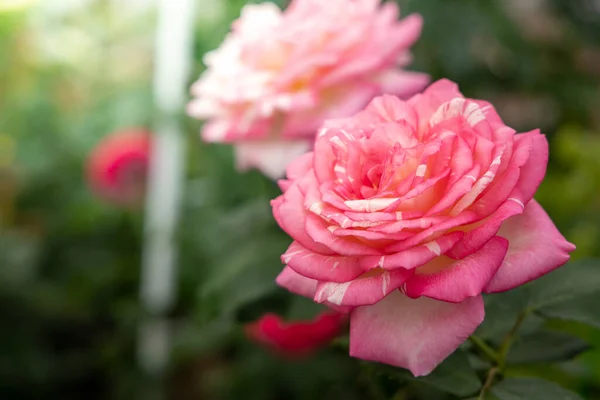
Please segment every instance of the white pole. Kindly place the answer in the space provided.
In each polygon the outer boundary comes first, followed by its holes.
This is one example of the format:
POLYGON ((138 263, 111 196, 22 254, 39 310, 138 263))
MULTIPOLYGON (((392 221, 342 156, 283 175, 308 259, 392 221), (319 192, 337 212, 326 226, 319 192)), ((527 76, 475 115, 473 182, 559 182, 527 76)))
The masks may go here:
POLYGON ((158 22, 154 62, 154 97, 156 112, 155 135, 149 173, 149 184, 146 208, 140 291, 141 301, 148 315, 140 327, 138 347, 139 364, 143 371, 154 376, 161 375, 168 363, 170 351, 170 329, 164 315, 172 307, 176 294, 176 274, 177 252, 174 236, 178 220, 184 169, 184 136, 182 131, 181 120, 187 96, 188 75, 192 59, 193 37, 193 0, 157 0, 158 22))

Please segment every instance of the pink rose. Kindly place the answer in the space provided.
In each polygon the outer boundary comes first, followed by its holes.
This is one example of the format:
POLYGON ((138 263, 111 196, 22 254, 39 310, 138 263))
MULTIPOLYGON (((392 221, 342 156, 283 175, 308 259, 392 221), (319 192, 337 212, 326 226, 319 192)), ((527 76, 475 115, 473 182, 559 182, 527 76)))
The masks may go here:
POLYGON ((293 292, 350 313, 350 354, 355 357, 382 362, 410 369, 416 376, 428 374, 472 333, 484 319, 484 306, 481 294, 506 291, 536 278, 564 264, 575 247, 565 240, 533 196, 545 174, 548 155, 548 143, 539 130, 519 134, 505 125, 490 103, 464 98, 454 83, 442 79, 406 102, 390 95, 377 98, 352 118, 327 121, 317 136, 314 152, 299 157, 287 169, 287 180, 279 182, 285 193, 271 202, 277 223, 295 240, 281 259, 287 266, 277 279, 278 283, 293 292))
POLYGON ((152 138, 152 134, 144 128, 128 128, 113 133, 104 138, 92 151, 87 162, 87 178, 90 186, 97 196, 116 205, 137 207, 142 204, 144 197, 149 163, 152 138))
POLYGON ((334 312, 322 312, 312 320, 287 322, 283 321, 279 316, 270 313, 263 316, 257 321, 244 327, 248 337, 272 349, 282 356, 290 358, 301 358, 309 355, 328 344, 339 335, 346 322, 346 314, 334 312))
POLYGON ((422 18, 414 14, 398 22, 398 7, 394 3, 379 4, 381 0, 294 0, 284 13, 272 3, 245 6, 239 19, 233 23, 232 30, 219 49, 205 55, 206 71, 191 88, 195 99, 188 105, 188 113, 194 117, 207 120, 201 135, 208 142, 232 142, 236 144, 238 168, 256 167, 272 177, 281 177, 289 160, 309 150, 317 129, 325 119, 346 117, 362 109, 373 97, 382 93, 390 93, 406 97, 420 91, 430 80, 425 74, 400 70, 412 60, 407 49, 420 37, 422 18))

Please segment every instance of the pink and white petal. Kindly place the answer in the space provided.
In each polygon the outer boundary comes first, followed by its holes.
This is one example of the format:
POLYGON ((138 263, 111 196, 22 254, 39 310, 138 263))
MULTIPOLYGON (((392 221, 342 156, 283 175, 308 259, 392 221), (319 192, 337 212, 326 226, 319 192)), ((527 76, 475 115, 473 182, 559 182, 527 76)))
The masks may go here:
POLYGON ((483 218, 490 215, 504 203, 516 187, 520 176, 520 171, 518 167, 509 167, 496 181, 491 184, 488 190, 469 208, 483 218))
POLYGON ((277 184, 282 192, 283 193, 284 193, 292 186, 293 182, 294 181, 289 180, 281 179, 277 181, 277 184))
POLYGON ((209 122, 205 123, 202 128, 201 135, 202 139, 207 142, 224 142, 228 140, 231 135, 231 125, 225 121, 216 120, 209 122))
MULTIPOLYGON (((318 281, 303 276, 297 273, 292 269, 286 266, 276 279, 277 284, 295 294, 313 299, 318 281)), ((351 307, 341 306, 326 301, 322 303, 337 312, 346 313, 351 312, 351 307)))
MULTIPOLYGON (((485 173, 476 181, 472 189, 461 198, 454 206, 450 212, 451 215, 456 215, 468 208, 476 201, 476 199, 496 181, 497 183, 497 173, 499 169, 502 157, 506 146, 496 146, 491 142, 487 140, 479 138, 476 145, 480 146, 478 154, 474 154, 474 157, 478 157, 484 163, 489 163, 489 167, 485 173)), ((477 115, 471 118, 478 118, 477 115)))
POLYGON ((454 97, 440 105, 431 117, 429 121, 432 129, 441 124, 451 121, 452 126, 456 124, 456 118, 462 118, 471 128, 475 128, 479 124, 486 121, 486 117, 483 109, 475 101, 461 97, 454 97))
POLYGON ((314 156, 314 152, 309 152, 301 155, 289 163, 287 167, 286 172, 287 179, 292 180, 300 179, 309 172, 312 168, 312 164, 314 156))
POLYGON ((289 267, 287 265, 277 277, 276 282, 277 284, 295 294, 306 297, 313 298, 317 287, 317 280, 311 279, 299 274, 289 267))
POLYGON ((397 123, 404 120, 411 128, 416 128, 417 116, 414 110, 405 102, 395 96, 387 95, 382 95, 372 100, 361 114, 362 117, 367 121, 392 122, 397 123))
POLYGON ((444 235, 430 242, 393 254, 379 257, 373 256, 361 257, 361 265, 363 269, 367 270, 378 267, 385 269, 394 269, 398 268, 413 269, 421 266, 429 262, 435 258, 443 254, 455 245, 462 237, 464 233, 459 231, 455 231, 444 235))
POLYGON ((375 304, 393 291, 400 287, 413 272, 402 268, 389 271, 381 269, 373 270, 354 280, 345 283, 325 282, 318 282, 316 290, 314 300, 319 303, 328 302, 335 305, 355 307, 353 306, 359 306, 375 304))
POLYGON ((305 231, 304 227, 306 215, 306 211, 303 206, 303 196, 299 189, 297 184, 294 183, 289 186, 284 194, 271 201, 274 217, 279 225, 285 232, 296 240, 304 247, 314 252, 331 255, 334 254, 329 248, 312 240, 305 231))
POLYGON ((480 165, 476 165, 469 170, 467 174, 464 175, 453 184, 449 186, 441 199, 429 210, 426 215, 434 215, 443 211, 451 207, 462 197, 472 189, 474 184, 478 180, 480 165))
POLYGON ((447 303, 427 298, 411 299, 396 291, 375 305, 355 308, 350 314, 350 355, 361 359, 389 364, 395 366, 409 369, 416 376, 423 376, 428 374, 463 343, 471 335, 484 319, 484 304, 481 296, 468 298, 463 303, 447 303))
POLYGON ((407 98, 419 92, 429 83, 430 79, 428 74, 416 72, 399 70, 390 70, 382 73, 377 79, 381 87, 381 93, 393 94, 401 98, 407 98))
MULTIPOLYGON (((360 57, 352 61, 332 70, 330 74, 323 79, 320 83, 324 87, 346 83, 359 76, 364 76, 366 72, 380 69, 383 67, 382 63, 386 61, 385 59, 398 53, 399 50, 410 47, 419 37, 422 27, 423 21, 421 16, 417 14, 413 14, 403 19, 392 34, 386 39, 390 45, 387 49, 388 57, 381 57, 381 54, 375 53, 360 57)), ((378 49, 381 49, 381 44, 378 44, 378 49)))
POLYGON ((314 145, 315 150, 314 153, 313 166, 315 175, 318 181, 322 183, 327 182, 332 182, 336 180, 336 175, 334 172, 334 167, 336 163, 336 155, 332 143, 343 141, 352 140, 352 137, 344 138, 339 128, 323 126, 317 133, 314 145))
POLYGON ((542 276, 567 262, 570 257, 569 253, 575 250, 575 246, 567 241, 559 231, 544 210, 535 200, 531 200, 527 205, 523 214, 512 217, 503 223, 498 235, 508 239, 509 243, 508 251, 504 261, 495 276, 487 287, 485 292, 492 293, 506 291, 542 276))
POLYGON ((545 175, 548 161, 548 143, 545 136, 539 133, 539 129, 528 134, 520 135, 516 135, 517 143, 525 135, 532 135, 532 147, 529 158, 521 168, 519 182, 516 188, 521 192, 525 204, 532 199, 545 175))
POLYGON ((365 243, 368 243, 376 247, 381 244, 388 244, 392 242, 409 239, 413 234, 410 232, 398 232, 384 233, 376 231, 357 229, 349 229, 333 227, 330 227, 332 234, 337 237, 344 237, 357 239, 365 243))
POLYGON ((298 141, 256 141, 242 142, 235 145, 235 150, 238 170, 246 170, 252 168, 256 168, 272 179, 278 179, 283 177, 290 161, 304 154, 310 150, 310 142, 305 140, 298 141))
MULTIPOLYGON (((465 225, 475 223, 478 219, 476 214, 470 211, 465 211, 457 216, 446 220, 443 222, 432 226, 422 231, 403 241, 398 242, 388 246, 382 250, 387 254, 400 252, 431 241, 437 239, 445 233, 451 230, 462 231, 462 229, 465 225)), ((464 237, 454 246, 456 247, 463 241, 464 237)))
MULTIPOLYGON (((328 95, 327 106, 321 99, 322 107, 312 108, 304 112, 296 112, 288 114, 282 131, 282 136, 289 139, 302 138, 311 140, 323 125, 323 121, 344 118, 354 114, 364 108, 373 97, 377 95, 380 91, 379 87, 375 83, 356 80, 352 85, 346 84, 340 86, 334 89, 329 90, 328 95)), ((315 152, 320 155, 320 150, 315 152)))
POLYGON ((424 132, 428 129, 430 120, 433 115, 442 104, 455 98, 462 98, 464 97, 460 92, 456 83, 446 79, 442 79, 433 83, 421 94, 417 94, 408 100, 409 105, 413 107, 417 113, 419 118, 419 131, 424 132))
POLYGON ((524 208, 523 204, 518 193, 513 192, 506 202, 499 207, 493 214, 470 227, 462 227, 465 232, 465 236, 446 254, 450 257, 456 259, 462 259, 478 250, 494 236, 496 235, 502 223, 509 218, 522 213, 524 208))
POLYGON ((303 276, 321 281, 342 282, 346 282, 356 278, 365 272, 360 267, 359 259, 355 257, 331 256, 315 253, 307 249, 297 242, 293 242, 288 249, 282 256, 282 260, 287 266, 303 276))
POLYGON ((305 217, 305 231, 311 240, 322 246, 326 246, 331 252, 327 254, 335 253, 336 255, 347 256, 381 255, 381 251, 367 245, 352 237, 338 237, 331 232, 340 227, 328 225, 323 218, 311 213, 305 217))
POLYGON ((463 259, 457 261, 444 257, 440 262, 436 263, 437 260, 416 269, 414 275, 408 279, 403 288, 404 292, 408 297, 415 298, 423 296, 446 302, 459 303, 467 298, 480 295, 499 269, 506 254, 509 245, 506 239, 496 236, 491 239, 478 251, 463 259))
MULTIPOLYGON (((514 147, 510 152, 510 159, 506 162, 507 166, 499 165, 503 172, 497 176, 481 197, 470 208, 481 216, 487 216, 510 196, 525 204, 530 200, 542 179, 546 169, 548 149, 545 137, 539 134, 539 129, 515 136, 514 147)), ((505 153, 501 158, 505 160, 505 153)))
POLYGON ((472 99, 480 108, 484 113, 486 119, 491 126, 493 130, 498 130, 505 127, 505 125, 492 104, 486 101, 478 100, 472 99))

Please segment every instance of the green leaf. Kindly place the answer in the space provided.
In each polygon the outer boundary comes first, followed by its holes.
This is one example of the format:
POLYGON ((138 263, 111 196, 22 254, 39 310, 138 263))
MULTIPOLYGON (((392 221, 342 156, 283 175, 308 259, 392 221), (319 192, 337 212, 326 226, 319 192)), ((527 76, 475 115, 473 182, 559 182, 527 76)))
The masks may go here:
POLYGON ((366 363, 380 374, 397 379, 403 382, 411 381, 421 383, 441 391, 452 394, 461 398, 478 392, 481 387, 481 382, 475 370, 470 364, 466 351, 459 349, 447 358, 433 371, 427 376, 415 378, 408 370, 380 364, 366 363))
POLYGON ((531 294, 529 309, 544 317, 580 322, 596 327, 600 327, 600 309, 596 306, 600 300, 600 260, 594 259, 588 259, 570 263, 543 277, 529 285, 531 294))
POLYGON ((590 348, 588 344, 582 340, 567 333, 546 330, 530 334, 520 338, 515 342, 511 348, 507 361, 512 364, 543 362, 552 362, 569 360, 590 348))
POLYGON ((531 296, 529 306, 532 311, 542 310, 559 304, 568 302, 580 297, 595 294, 600 300, 600 260, 590 259, 570 263, 535 281, 529 287, 531 296))
POLYGON ((475 371, 471 366, 468 360, 466 353, 461 350, 457 350, 441 364, 430 374, 424 377, 416 378, 417 381, 430 385, 445 392, 453 394, 460 397, 471 395, 479 390, 481 383, 475 371))
MULTIPOLYGON (((483 322, 476 331, 475 335, 493 343, 498 344, 501 342, 504 336, 514 324, 519 315, 527 308, 529 301, 529 292, 527 287, 521 287, 502 293, 490 295, 484 295, 486 315, 483 322)), ((535 329, 539 327, 539 321, 530 321, 528 317, 527 324, 533 324, 537 326, 530 328, 535 329)))
POLYGON ((508 378, 492 388, 490 392, 500 400, 584 400, 576 394, 564 388, 557 384, 540 379, 530 378, 508 378))
POLYGON ((600 307, 598 307, 598 303, 600 300, 600 294, 594 293, 577 297, 569 301, 541 308, 538 312, 541 315, 545 317, 578 322, 598 328, 600 328, 600 307))

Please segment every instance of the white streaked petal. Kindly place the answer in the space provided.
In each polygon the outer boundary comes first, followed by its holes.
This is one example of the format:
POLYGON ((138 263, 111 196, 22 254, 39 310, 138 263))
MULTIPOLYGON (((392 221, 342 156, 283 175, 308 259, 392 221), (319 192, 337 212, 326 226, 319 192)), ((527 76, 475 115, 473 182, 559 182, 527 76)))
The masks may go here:
POLYGON ((467 100, 463 98, 455 98, 441 105, 436 111, 430 119, 430 126, 434 126, 437 125, 443 121, 448 119, 460 116, 464 116, 467 122, 471 127, 486 119, 485 114, 477 104, 473 102, 467 102, 467 100), (465 108, 465 103, 467 104, 465 108))
POLYGON ((310 211, 317 215, 321 215, 322 211, 323 211, 324 203, 322 202, 316 202, 312 204, 309 209, 310 211))
POLYGON ((347 146, 338 136, 334 136, 330 138, 330 142, 334 144, 345 151, 347 151, 347 146))
POLYGON ((391 280, 390 273, 386 270, 385 270, 381 273, 382 281, 382 288, 383 294, 385 297, 388 293, 387 290, 390 282, 391 280))
POLYGON ((433 242, 426 243, 425 246, 432 252, 438 256, 441 254, 441 249, 437 241, 431 241, 433 242))
POLYGON ((416 176, 419 177, 424 177, 427 170, 427 165, 423 164, 422 164, 418 166, 416 170, 416 176))
POLYGON ((348 288, 352 282, 338 283, 333 282, 329 282, 323 286, 323 287, 319 292, 316 297, 317 302, 321 303, 325 301, 328 301, 333 304, 338 305, 342 303, 344 296, 348 288))
POLYGON ((282 256, 282 260, 284 264, 288 264, 291 259, 294 256, 305 252, 303 251, 297 251, 290 253, 286 253, 282 256))
POLYGON ((517 198, 511 197, 507 199, 510 200, 511 200, 515 202, 521 206, 523 208, 525 208, 525 206, 521 200, 517 198))
POLYGON ((347 207, 354 211, 359 211, 374 212, 382 210, 386 208, 398 200, 398 198, 379 198, 381 199, 358 200, 348 200, 344 202, 347 207))
POLYGON ((342 174, 346 174, 346 168, 338 164, 336 164, 334 168, 334 171, 342 174))

